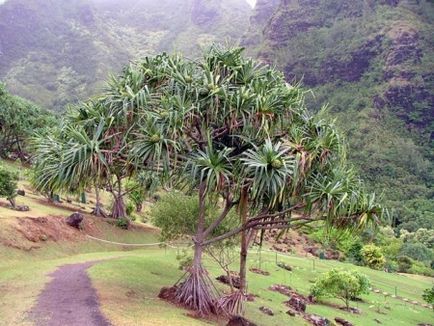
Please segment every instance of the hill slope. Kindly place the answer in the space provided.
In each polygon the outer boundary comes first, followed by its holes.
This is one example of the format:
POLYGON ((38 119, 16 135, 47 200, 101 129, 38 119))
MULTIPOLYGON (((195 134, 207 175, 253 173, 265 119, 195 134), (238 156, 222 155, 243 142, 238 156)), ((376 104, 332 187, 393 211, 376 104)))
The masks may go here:
POLYGON ((116 71, 129 60, 141 56, 167 50, 180 50, 194 56, 200 47, 214 41, 236 40, 247 27, 248 18, 251 8, 244 0, 140 0, 86 0, 67 1, 45 0, 7 0, 0 8, 0 79, 7 83, 9 90, 13 93, 30 99, 40 105, 61 110, 65 104, 94 95, 96 91, 107 77, 108 72, 116 71))
POLYGON ((242 42, 249 48, 250 53, 268 62, 276 64, 285 74, 288 80, 302 81, 305 86, 313 89, 315 97, 310 97, 309 101, 316 109, 329 102, 331 113, 349 136, 351 158, 362 171, 363 175, 377 191, 384 191, 390 206, 399 208, 397 216, 401 221, 421 215, 428 226, 433 227, 432 204, 427 204, 433 197, 433 181, 434 97, 434 44, 432 40, 434 33, 434 5, 432 1, 398 0, 289 0, 269 1, 258 1, 249 31, 242 42))

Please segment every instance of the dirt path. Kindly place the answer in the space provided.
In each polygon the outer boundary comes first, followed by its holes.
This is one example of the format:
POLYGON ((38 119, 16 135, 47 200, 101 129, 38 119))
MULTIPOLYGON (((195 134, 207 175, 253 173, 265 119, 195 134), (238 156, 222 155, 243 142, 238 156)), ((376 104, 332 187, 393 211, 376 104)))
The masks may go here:
POLYGON ((53 277, 51 282, 47 284, 45 288, 39 297, 37 303, 30 313, 30 317, 36 324, 36 326, 57 326, 61 325, 70 326, 109 326, 110 324, 100 312, 97 295, 86 272, 86 270, 96 262, 89 262, 78 264, 66 265, 59 268, 53 273, 49 275, 53 277))

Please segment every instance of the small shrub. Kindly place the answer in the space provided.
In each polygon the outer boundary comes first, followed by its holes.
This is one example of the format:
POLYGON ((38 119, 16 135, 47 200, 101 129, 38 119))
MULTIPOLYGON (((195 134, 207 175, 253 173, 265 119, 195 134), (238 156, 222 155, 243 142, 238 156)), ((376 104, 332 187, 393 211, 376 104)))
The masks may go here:
POLYGON ((430 277, 434 276, 434 272, 431 268, 427 267, 424 263, 417 261, 413 261, 413 263, 411 267, 408 271, 408 273, 421 275, 430 276, 430 277))
POLYGON ((126 205, 126 212, 127 216, 132 216, 133 213, 135 209, 135 204, 133 203, 134 202, 128 201, 126 205))
POLYGON ((361 256, 362 254, 364 264, 369 267, 373 269, 380 270, 384 267, 386 261, 382 253, 380 248, 372 244, 369 244, 364 246, 361 251, 361 256))
POLYGON ((123 229, 127 230, 129 227, 129 220, 126 218, 121 218, 116 220, 116 226, 122 229, 123 229))
POLYGON ((18 176, 14 173, 13 173, 1 166, 0 167, 0 198, 6 198, 11 204, 15 209, 15 197, 17 196, 16 189, 17 191, 17 186, 18 176))
POLYGON ((360 295, 369 293, 370 282, 366 276, 356 271, 350 271, 333 269, 322 275, 315 283, 311 289, 311 294, 317 298, 324 297, 334 297, 340 299, 345 302, 346 308, 349 309, 349 302, 360 295))
POLYGON ((352 244, 347 253, 348 259, 352 262, 357 265, 362 265, 363 263, 363 258, 361 252, 361 251, 363 247, 362 243, 358 242, 356 242, 352 244))
POLYGON ((422 295, 422 298, 429 304, 434 305, 434 286, 431 288, 429 288, 425 289, 422 295))

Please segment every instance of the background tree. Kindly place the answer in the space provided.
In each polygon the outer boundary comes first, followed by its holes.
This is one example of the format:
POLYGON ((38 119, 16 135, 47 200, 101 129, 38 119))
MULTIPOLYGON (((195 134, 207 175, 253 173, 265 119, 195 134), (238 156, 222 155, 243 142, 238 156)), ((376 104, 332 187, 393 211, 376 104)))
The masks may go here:
POLYGON ((126 135, 123 131, 123 120, 114 116, 109 105, 102 99, 82 104, 71 109, 65 119, 58 133, 51 136, 39 136, 34 139, 35 157, 33 185, 39 190, 43 191, 48 189, 52 191, 82 191, 91 186, 96 190, 97 203, 94 211, 96 215, 103 215, 99 195, 100 190, 103 186, 112 194, 114 199, 111 216, 115 218, 126 218, 126 212, 124 198, 128 192, 123 187, 122 181, 127 177, 132 176, 135 171, 133 167, 126 158, 126 135))
POLYGON ((32 103, 21 98, 12 95, 6 91, 5 85, 0 83, 0 157, 5 158, 13 154, 23 162, 27 162, 30 156, 27 146, 30 138, 35 132, 41 133, 45 131, 49 128, 54 125, 54 115, 37 107, 32 103))
POLYGON ((333 297, 342 300, 345 304, 347 311, 350 307, 350 301, 357 298, 360 294, 368 294, 370 285, 369 279, 364 275, 356 271, 349 271, 333 269, 322 275, 315 283, 311 289, 311 294, 315 297, 319 298, 324 297, 333 297))

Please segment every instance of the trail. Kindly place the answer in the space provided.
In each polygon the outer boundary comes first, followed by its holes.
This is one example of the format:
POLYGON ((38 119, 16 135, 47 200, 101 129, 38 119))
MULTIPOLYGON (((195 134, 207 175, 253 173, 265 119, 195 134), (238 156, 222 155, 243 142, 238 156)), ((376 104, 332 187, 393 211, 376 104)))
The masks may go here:
POLYGON ((84 263, 67 265, 62 266, 50 275, 53 279, 48 283, 39 297, 37 302, 29 314, 31 319, 35 322, 36 326, 57 326, 61 325, 70 326, 110 326, 110 324, 101 313, 96 292, 92 285, 89 277, 87 274, 87 269, 97 262, 93 261, 84 263))

